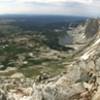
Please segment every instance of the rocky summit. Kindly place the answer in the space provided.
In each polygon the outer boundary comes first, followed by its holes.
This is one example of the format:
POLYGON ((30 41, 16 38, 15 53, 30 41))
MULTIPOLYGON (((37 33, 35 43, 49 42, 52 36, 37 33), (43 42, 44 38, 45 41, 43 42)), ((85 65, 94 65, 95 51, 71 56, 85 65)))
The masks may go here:
MULTIPOLYGON (((9 76, 11 77, 3 77, 3 75, 0 79, 0 100, 100 100, 100 20, 98 19, 92 19, 88 20, 84 23, 77 26, 77 27, 70 31, 71 32, 72 32, 73 42, 73 46, 75 46, 77 44, 79 45, 79 49, 73 53, 75 54, 72 55, 73 60, 69 61, 70 62, 66 61, 66 59, 63 63, 65 70, 59 74, 55 76, 51 76, 46 73, 43 72, 40 76, 39 74, 36 78, 27 78, 20 72, 16 72, 17 69, 14 68, 10 69, 9 68, 3 71, 0 72, 1 73, 3 74, 4 72, 8 73, 8 71, 13 74, 9 76), (77 37, 74 37, 76 35, 73 35, 75 32, 77 36, 81 37, 84 41, 80 41, 75 38, 79 38, 77 37), (80 50, 80 45, 84 45, 81 48, 80 50)), ((32 52, 28 55, 33 56, 32 52)), ((24 64, 27 64, 29 62, 24 62, 24 64)), ((45 64, 41 65, 44 66, 45 66, 45 64)), ((59 61, 61 60, 60 58, 59 61)))

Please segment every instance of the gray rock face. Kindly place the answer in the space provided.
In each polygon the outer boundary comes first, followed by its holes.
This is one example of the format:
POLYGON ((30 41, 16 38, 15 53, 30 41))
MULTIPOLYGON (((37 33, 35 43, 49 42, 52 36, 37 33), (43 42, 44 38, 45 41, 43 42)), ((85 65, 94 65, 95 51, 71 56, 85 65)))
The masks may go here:
POLYGON ((92 100, 100 100, 100 87, 98 87, 98 89, 96 93, 93 97, 92 100))
POLYGON ((96 36, 96 32, 97 34, 99 30, 99 26, 98 19, 90 19, 87 24, 87 26, 85 32, 87 38, 90 38, 94 36, 95 34, 96 36))
POLYGON ((75 84, 69 87, 65 87, 57 83, 56 85, 50 84, 46 86, 43 85, 38 87, 35 86, 34 90, 35 90, 33 95, 34 99, 35 100, 68 100, 70 96, 74 95, 75 93, 79 93, 83 91, 84 91, 84 89, 82 85, 83 84, 78 83, 80 84, 75 84))
POLYGON ((100 55, 99 57, 100 51, 97 51, 97 48, 99 48, 100 44, 99 38, 95 38, 98 40, 95 40, 91 46, 86 49, 85 54, 84 56, 84 51, 82 57, 79 57, 79 59, 73 62, 72 62, 70 66, 66 66, 67 72, 67 74, 62 77, 55 82, 54 83, 52 82, 44 85, 35 86, 39 89, 34 89, 37 92, 33 91, 36 93, 42 96, 42 99, 38 99, 40 100, 44 99, 45 100, 100 100, 97 98, 100 98, 98 94, 100 93, 97 90, 99 89, 98 86, 100 82, 100 77, 98 73, 100 73, 99 66, 100 65, 99 63, 100 55), (86 59, 83 58, 87 57, 86 58, 86 59), (39 92, 40 90, 41 92, 41 93, 39 92), (38 90, 38 93, 37 91, 38 90))
POLYGON ((0 90, 0 100, 7 100, 7 98, 5 92, 2 90, 0 90))
POLYGON ((99 57, 96 61, 96 70, 99 71, 100 71, 100 59, 99 57))
POLYGON ((85 44, 89 42, 91 40, 95 38, 99 31, 99 20, 97 19, 89 19, 83 24, 81 24, 70 33, 73 33, 73 41, 76 45, 77 43, 80 44, 84 44, 85 42, 85 44))

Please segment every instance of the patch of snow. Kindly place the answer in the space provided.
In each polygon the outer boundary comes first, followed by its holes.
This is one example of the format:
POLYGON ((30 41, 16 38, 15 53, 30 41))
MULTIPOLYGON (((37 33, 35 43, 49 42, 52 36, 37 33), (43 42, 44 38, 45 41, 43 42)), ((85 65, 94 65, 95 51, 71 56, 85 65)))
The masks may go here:
POLYGON ((83 39, 86 38, 85 33, 82 33, 82 37, 83 39))
POLYGON ((24 61, 23 64, 28 64, 28 61, 24 61))
POLYGON ((87 60, 89 56, 86 52, 80 59, 83 60, 87 60))
POLYGON ((83 39, 87 37, 85 35, 81 37, 83 38, 83 39))
POLYGON ((4 65, 0 65, 0 68, 4 68, 4 65))
POLYGON ((85 33, 82 33, 81 37, 84 39, 85 37, 86 39, 85 33))
POLYGON ((87 60, 88 59, 90 55, 94 54, 95 51, 91 51, 93 52, 86 52, 86 53, 82 55, 80 59, 83 60, 87 60))
POLYGON ((21 98, 19 99, 21 100, 32 100, 32 97, 30 96, 25 96, 21 98))
POLYGON ((33 53, 31 51, 29 54, 30 57, 33 57, 33 53))
POLYGON ((99 40, 98 38, 96 42, 95 40, 95 42, 91 47, 89 50, 89 51, 82 55, 80 59, 83 60, 87 60, 88 59, 90 55, 94 54, 95 50, 94 52, 94 48, 100 43, 100 37, 99 40))
POLYGON ((100 39, 99 39, 92 45, 94 46, 100 43, 100 39))

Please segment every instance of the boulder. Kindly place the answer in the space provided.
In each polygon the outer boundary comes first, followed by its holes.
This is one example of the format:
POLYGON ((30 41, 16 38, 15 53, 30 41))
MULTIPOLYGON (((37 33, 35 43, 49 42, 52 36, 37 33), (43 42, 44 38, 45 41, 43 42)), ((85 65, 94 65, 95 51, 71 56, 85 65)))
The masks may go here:
POLYGON ((97 91, 95 95, 93 96, 92 100, 100 100, 100 86, 99 86, 97 91))
POLYGON ((2 90, 0 90, 0 100, 7 100, 7 98, 4 91, 2 90))
POLYGON ((11 75, 11 78, 20 78, 18 79, 23 78, 24 78, 24 75, 21 73, 13 73, 15 74, 11 75))

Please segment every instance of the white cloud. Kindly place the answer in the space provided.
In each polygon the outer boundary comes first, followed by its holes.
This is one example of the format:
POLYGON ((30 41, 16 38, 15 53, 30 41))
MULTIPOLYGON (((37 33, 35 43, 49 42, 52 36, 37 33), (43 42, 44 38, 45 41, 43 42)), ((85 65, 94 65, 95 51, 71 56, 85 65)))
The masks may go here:
POLYGON ((93 2, 93 0, 17 0, 15 1, 22 2, 32 2, 45 3, 65 3, 70 2, 68 3, 73 2, 74 2, 86 4, 89 4, 93 2))
POLYGON ((62 3, 74 3, 72 2, 76 3, 89 4, 93 3, 93 2, 97 0, 0 0, 1 4, 3 2, 10 2, 8 3, 15 2, 19 3, 18 2, 20 3, 25 3, 29 2, 33 3, 31 2, 35 3, 33 2, 40 3, 47 3, 52 4, 57 3, 55 4, 59 3, 57 4, 62 3))
POLYGON ((23 13, 38 14, 57 14, 72 15, 77 15, 92 16, 90 15, 94 16, 98 16, 96 15, 100 16, 100 11, 99 13, 100 5, 100 0, 0 0, 0 13, 23 13))
POLYGON ((9 1, 13 1, 11 0, 0 0, 0 2, 2 2, 5 1, 3 2, 9 1))

